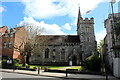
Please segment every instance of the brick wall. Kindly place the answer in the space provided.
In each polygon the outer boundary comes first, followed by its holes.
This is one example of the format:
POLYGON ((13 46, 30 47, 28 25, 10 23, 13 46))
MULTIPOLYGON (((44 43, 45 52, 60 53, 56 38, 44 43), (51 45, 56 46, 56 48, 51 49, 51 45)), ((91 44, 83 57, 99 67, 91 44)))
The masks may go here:
POLYGON ((22 56, 21 56, 19 51, 18 51, 14 48, 16 44, 17 48, 18 47, 20 46, 24 39, 25 42, 27 36, 26 33, 25 29, 23 28, 25 27, 19 27, 10 29, 10 30, 9 32, 6 28, 5 26, 5 29, 3 29, 0 31, 4 33, 1 37, 1 41, 2 39, 1 43, 2 49, 1 48, 2 56, 8 56, 14 59, 16 59, 17 58, 22 60, 22 56), (6 46, 5 48, 5 44, 6 42, 6 46), (7 30, 7 31, 6 33, 5 30, 7 30))

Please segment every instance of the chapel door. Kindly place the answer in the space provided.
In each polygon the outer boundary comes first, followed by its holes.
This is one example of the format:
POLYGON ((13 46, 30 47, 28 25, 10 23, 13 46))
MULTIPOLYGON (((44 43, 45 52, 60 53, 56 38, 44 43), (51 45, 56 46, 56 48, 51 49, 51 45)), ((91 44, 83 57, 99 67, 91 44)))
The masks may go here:
POLYGON ((77 64, 77 57, 74 55, 72 58, 72 62, 73 66, 76 66, 77 64))

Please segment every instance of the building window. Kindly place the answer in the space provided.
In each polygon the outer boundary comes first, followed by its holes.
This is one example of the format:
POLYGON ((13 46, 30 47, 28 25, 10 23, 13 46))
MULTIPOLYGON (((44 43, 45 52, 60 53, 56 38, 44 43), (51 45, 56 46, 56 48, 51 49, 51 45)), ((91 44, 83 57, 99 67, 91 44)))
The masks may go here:
POLYGON ((65 49, 62 49, 61 52, 61 58, 59 59, 64 60, 65 58, 65 49))
POLYGON ((89 43, 90 38, 88 36, 87 40, 89 43))
POLYGON ((86 32, 89 32, 89 27, 86 27, 86 32))
POLYGON ((8 36, 8 34, 5 34, 6 39, 8 36))
POLYGON ((57 50, 53 49, 53 54, 55 57, 55 51, 57 50))
POLYGON ((10 37, 13 37, 13 32, 11 32, 10 37))
POLYGON ((5 49, 7 47, 7 43, 5 41, 3 46, 4 46, 5 49))
POLYGON ((55 60, 55 56, 53 56, 53 60, 55 60))
POLYGON ((116 54, 115 54, 117 58, 120 58, 120 52, 118 51, 116 51, 116 54))
POLYGON ((46 59, 49 58, 49 51, 48 47, 45 51, 45 57, 46 59))
POLYGON ((12 42, 9 42, 9 48, 12 48, 12 42))
POLYGON ((53 52, 55 52, 55 49, 53 49, 53 52))

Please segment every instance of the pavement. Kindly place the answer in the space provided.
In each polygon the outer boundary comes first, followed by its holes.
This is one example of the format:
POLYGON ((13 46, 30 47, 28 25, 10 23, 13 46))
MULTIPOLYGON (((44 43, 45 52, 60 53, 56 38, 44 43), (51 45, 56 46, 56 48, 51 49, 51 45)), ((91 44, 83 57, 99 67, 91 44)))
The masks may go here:
MULTIPOLYGON (((95 80, 93 79, 97 80, 101 79, 99 80, 106 80, 106 76, 100 75, 95 75, 91 74, 93 75, 89 74, 67 74, 67 78, 66 75, 66 73, 62 73, 48 72, 44 72, 44 70, 40 70, 39 74, 38 75, 38 71, 34 71, 20 70, 15 70, 15 71, 12 69, 0 69, 0 72, 4 72, 13 73, 23 74, 30 75, 42 76, 51 77, 62 78, 75 79, 84 79, 95 80)), ((119 80, 119 79, 111 75, 108 75, 108 80, 119 80)))
MULTIPOLYGON (((48 72, 44 72, 44 70, 40 70, 39 75, 38 72, 39 71, 35 71, 21 70, 15 70, 15 71, 12 69, 0 69, 0 72, 8 72, 17 73, 31 75, 38 75, 39 76, 40 75, 41 76, 54 77, 58 77, 63 78, 61 77, 66 77, 66 74, 64 73, 58 73, 48 72)), ((68 76, 70 75, 69 73, 68 76)))

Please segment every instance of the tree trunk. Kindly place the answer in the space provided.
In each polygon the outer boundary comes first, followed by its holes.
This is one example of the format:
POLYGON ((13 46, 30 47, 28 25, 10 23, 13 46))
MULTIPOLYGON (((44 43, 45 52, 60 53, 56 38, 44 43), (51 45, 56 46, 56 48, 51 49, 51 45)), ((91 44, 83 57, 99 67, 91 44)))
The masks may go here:
POLYGON ((29 56, 27 55, 26 59, 26 63, 29 64, 29 56))

